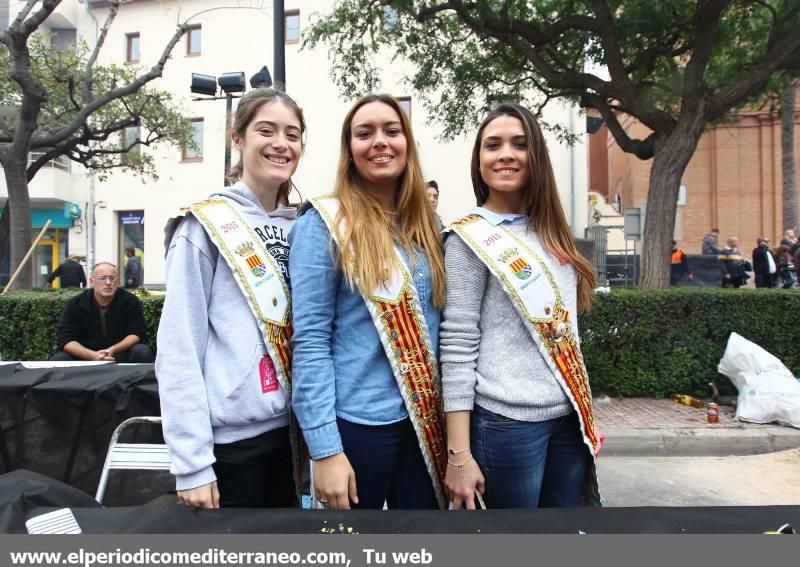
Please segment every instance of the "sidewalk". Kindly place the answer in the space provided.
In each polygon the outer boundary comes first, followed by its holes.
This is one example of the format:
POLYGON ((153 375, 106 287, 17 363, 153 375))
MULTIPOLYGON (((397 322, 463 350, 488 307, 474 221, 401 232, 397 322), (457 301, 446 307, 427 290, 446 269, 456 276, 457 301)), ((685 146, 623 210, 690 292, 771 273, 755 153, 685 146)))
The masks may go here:
POLYGON ((728 406, 719 406, 719 424, 708 424, 705 410, 677 403, 669 399, 631 398, 624 399, 600 396, 594 399, 595 420, 606 436, 602 456, 715 456, 760 454, 800 447, 800 429, 773 424, 763 425, 736 421, 735 408, 728 406))

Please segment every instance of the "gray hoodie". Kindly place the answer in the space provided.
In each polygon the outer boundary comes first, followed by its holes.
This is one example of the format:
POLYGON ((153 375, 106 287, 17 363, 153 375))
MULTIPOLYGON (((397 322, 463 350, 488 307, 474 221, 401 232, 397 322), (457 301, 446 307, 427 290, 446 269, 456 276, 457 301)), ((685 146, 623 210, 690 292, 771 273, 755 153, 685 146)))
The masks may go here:
MULTIPOLYGON (((169 223, 167 229, 167 293, 158 330, 156 372, 158 379, 164 435, 169 448, 177 490, 188 490, 217 480, 211 465, 215 460, 212 445, 237 442, 289 424, 286 396, 282 389, 262 393, 259 363, 266 350, 255 319, 226 262, 197 219, 190 215, 182 221, 169 223)), ((253 228, 288 279, 288 234, 295 217, 295 208, 280 207, 268 215, 247 186, 240 182, 230 188, 211 195, 229 199, 253 228)))

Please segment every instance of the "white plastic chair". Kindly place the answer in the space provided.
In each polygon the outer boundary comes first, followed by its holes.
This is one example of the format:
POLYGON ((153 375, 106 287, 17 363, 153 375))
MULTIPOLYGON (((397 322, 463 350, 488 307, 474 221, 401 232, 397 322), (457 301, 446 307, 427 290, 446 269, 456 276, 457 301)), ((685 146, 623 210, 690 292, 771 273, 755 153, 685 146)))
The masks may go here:
POLYGON ((118 440, 122 432, 130 425, 146 423, 153 424, 161 424, 161 417, 149 416, 141 416, 127 419, 116 428, 112 435, 95 497, 96 501, 101 504, 107 487, 110 470, 170 470, 171 462, 166 444, 141 443, 119 443, 118 440))

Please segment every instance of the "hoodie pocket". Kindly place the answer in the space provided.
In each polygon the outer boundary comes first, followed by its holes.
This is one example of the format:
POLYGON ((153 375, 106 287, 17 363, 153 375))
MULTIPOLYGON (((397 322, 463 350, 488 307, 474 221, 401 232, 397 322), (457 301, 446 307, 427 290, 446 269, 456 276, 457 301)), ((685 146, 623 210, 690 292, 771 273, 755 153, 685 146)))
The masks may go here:
POLYGON ((261 345, 255 345, 247 365, 243 366, 237 365, 231 365, 238 368, 238 378, 231 381, 231 386, 223 392, 225 399, 218 417, 219 422, 224 425, 233 425, 261 421, 270 418, 272 413, 265 402, 259 383, 258 368, 259 361, 265 351, 265 347, 261 345))

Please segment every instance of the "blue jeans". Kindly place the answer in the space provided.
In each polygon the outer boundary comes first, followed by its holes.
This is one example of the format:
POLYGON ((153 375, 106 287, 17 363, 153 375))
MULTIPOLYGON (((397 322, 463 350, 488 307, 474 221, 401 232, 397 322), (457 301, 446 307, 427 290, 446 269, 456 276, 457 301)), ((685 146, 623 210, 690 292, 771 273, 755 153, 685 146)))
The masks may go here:
POLYGON ((574 507, 578 505, 589 464, 590 454, 582 439, 577 413, 554 419, 540 422, 527 422, 514 420, 494 413, 476 405, 473 409, 471 423, 471 442, 472 452, 485 477, 486 485, 484 499, 488 508, 574 507))
POLYGON ((415 431, 409 419, 388 425, 372 426, 357 424, 336 418, 345 454, 354 470, 359 504, 350 506, 357 509, 382 509, 385 501, 390 509, 437 509, 438 505, 430 476, 422 456, 415 431))

